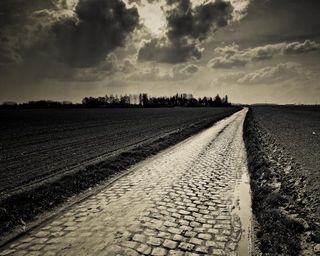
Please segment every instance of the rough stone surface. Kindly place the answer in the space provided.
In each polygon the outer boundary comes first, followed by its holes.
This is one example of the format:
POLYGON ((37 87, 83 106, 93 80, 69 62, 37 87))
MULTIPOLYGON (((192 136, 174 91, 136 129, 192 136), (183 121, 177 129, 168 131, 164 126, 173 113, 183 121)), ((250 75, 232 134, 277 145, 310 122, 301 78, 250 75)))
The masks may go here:
POLYGON ((241 171, 246 164, 243 160, 244 145, 242 137, 243 123, 246 111, 243 110, 223 120, 212 127, 153 157, 134 166, 134 170, 97 194, 72 207, 52 220, 11 243, 0 251, 0 255, 151 255, 236 255, 236 247, 241 235, 241 224, 232 210, 232 204, 234 188, 241 171))

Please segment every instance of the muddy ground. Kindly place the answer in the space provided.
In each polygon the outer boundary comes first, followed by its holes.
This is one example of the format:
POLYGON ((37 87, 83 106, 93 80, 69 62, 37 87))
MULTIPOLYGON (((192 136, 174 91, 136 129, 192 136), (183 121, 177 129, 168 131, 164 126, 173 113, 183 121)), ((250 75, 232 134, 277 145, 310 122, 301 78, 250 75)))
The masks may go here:
POLYGON ((320 229, 319 214, 320 210, 319 191, 318 151, 319 136, 314 136, 318 133, 319 109, 290 107, 253 107, 249 111, 245 121, 244 136, 248 154, 248 160, 251 178, 252 200, 253 213, 257 223, 255 229, 258 247, 261 255, 316 255, 320 253, 320 229), (308 141, 312 141, 310 145, 308 141))
POLYGON ((239 108, 230 108, 217 110, 211 110, 211 114, 207 112, 205 116, 200 116, 187 124, 174 132, 170 133, 166 133, 152 141, 149 140, 142 144, 140 144, 129 151, 125 151, 119 154, 108 158, 98 163, 92 164, 79 169, 75 172, 31 186, 6 197, 0 201, 0 234, 4 237, 14 228, 20 227, 25 228, 27 223, 49 210, 63 203, 70 197, 93 187, 97 184, 101 183, 125 170, 130 166, 164 149, 169 147, 210 126, 214 123, 239 110, 239 108))

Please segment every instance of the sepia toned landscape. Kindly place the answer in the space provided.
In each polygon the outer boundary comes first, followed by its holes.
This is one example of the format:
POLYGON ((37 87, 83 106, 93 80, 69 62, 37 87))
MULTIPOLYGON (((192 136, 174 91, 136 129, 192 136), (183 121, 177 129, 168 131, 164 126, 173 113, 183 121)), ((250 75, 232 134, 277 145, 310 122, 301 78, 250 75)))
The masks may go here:
POLYGON ((0 256, 70 256, 202 256, 320 256, 320 0, 39 0, 0 0, 0 256))

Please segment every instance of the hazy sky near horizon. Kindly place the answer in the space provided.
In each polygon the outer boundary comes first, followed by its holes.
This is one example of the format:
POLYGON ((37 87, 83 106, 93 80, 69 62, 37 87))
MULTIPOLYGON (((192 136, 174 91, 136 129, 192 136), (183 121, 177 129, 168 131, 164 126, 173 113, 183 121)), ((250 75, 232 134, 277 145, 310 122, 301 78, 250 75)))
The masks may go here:
POLYGON ((196 96, 211 96, 228 94, 231 102, 252 103, 260 102, 277 103, 320 103, 320 20, 319 16, 320 0, 110 0, 0 0, 0 101, 24 101, 42 99, 79 101, 86 96, 102 96, 106 94, 126 94, 144 92, 154 95, 172 95, 178 92, 192 93, 196 96))

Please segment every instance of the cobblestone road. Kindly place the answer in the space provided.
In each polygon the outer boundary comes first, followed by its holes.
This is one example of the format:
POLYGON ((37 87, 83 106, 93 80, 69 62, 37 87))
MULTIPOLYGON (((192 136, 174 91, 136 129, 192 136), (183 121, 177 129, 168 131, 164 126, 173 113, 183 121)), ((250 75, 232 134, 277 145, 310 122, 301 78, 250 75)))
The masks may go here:
POLYGON ((212 127, 165 151, 135 166, 131 172, 97 194, 74 206, 58 216, 3 248, 0 255, 139 255, 250 255, 247 248, 239 254, 238 245, 242 231, 240 218, 235 210, 238 206, 234 203, 239 201, 234 191, 246 168, 245 153, 242 136, 243 122, 247 110, 243 110, 221 121, 212 127))

